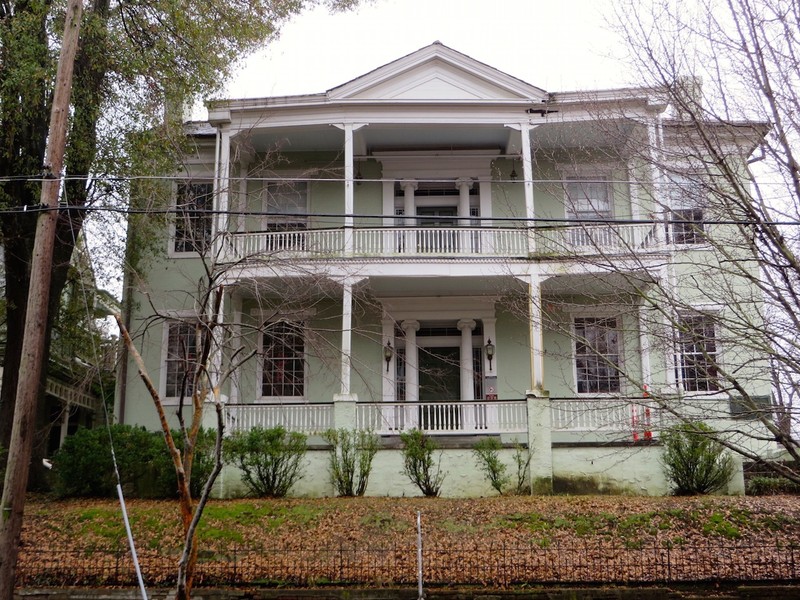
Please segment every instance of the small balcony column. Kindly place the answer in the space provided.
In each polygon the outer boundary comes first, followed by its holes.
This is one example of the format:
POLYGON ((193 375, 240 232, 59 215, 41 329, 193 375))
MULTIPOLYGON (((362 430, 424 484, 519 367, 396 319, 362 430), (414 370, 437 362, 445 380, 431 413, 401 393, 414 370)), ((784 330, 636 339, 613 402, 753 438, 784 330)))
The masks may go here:
POLYGON ((462 401, 475 401, 474 389, 473 352, 473 331, 476 325, 475 321, 471 319, 463 319, 457 322, 458 328, 461 332, 460 371, 460 395, 462 401))
POLYGON ((68 434, 69 422, 71 410, 71 406, 68 402, 64 404, 61 419, 59 441, 59 448, 63 447, 63 445, 66 439, 68 434))
POLYGON ((214 201, 213 206, 217 212, 214 220, 212 240, 216 249, 222 242, 222 236, 228 229, 230 170, 230 137, 231 133, 229 124, 221 124, 217 130, 217 143, 214 179, 213 183, 214 201))
POLYGON ((470 214, 470 190, 473 184, 472 180, 465 178, 461 178, 455 181, 455 187, 459 190, 458 212, 459 222, 459 226, 463 227, 467 227, 471 225, 470 214))
POLYGON ((541 283, 537 274, 531 274, 529 281, 529 317, 530 339, 531 381, 531 394, 538 396, 547 396, 544 385, 544 353, 543 330, 541 309, 542 305, 541 298, 541 283))
POLYGON ((343 285, 342 314, 341 362, 341 383, 340 394, 342 398, 351 397, 351 366, 352 344, 352 312, 353 304, 352 283, 346 280, 343 285))
POLYGON ((417 402, 419 399, 419 372, 418 349, 416 337, 416 333, 420 327, 420 322, 413 320, 407 320, 400 323, 405 335, 405 353, 406 367, 405 371, 406 381, 405 389, 406 393, 405 402, 417 402))
POLYGON ((401 183, 404 194, 404 216, 405 214, 404 224, 409 227, 413 227, 417 225, 417 221, 415 217, 416 213, 415 191, 418 189, 418 182, 413 180, 404 180, 401 183))

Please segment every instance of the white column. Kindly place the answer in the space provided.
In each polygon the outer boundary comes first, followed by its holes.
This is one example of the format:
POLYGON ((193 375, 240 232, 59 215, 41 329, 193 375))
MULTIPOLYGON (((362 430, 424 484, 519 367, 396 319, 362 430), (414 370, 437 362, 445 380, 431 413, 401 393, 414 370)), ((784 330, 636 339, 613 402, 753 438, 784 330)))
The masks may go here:
POLYGON ((249 171, 249 157, 242 157, 240 164, 239 173, 238 199, 237 206, 238 210, 236 230, 239 232, 244 232, 245 228, 245 213, 247 209, 247 187, 248 183, 247 179, 249 171))
POLYGON ((470 215, 470 190, 473 184, 473 180, 466 178, 460 178, 455 183, 456 188, 459 190, 458 213, 459 221, 459 226, 463 227, 467 227, 471 224, 470 215))
MULTIPOLYGON (((233 324, 233 332, 234 340, 232 345, 234 353, 243 347, 242 332, 242 299, 239 293, 231 292, 231 304, 233 324)), ((231 377, 230 390, 230 403, 235 404, 240 403, 241 388, 241 368, 235 370, 231 377)), ((257 381, 256 384, 259 392, 255 395, 260 396, 260 387, 261 383, 257 381)))
POLYGON ((474 320, 470 319, 463 319, 457 322, 458 328, 461 332, 460 371, 460 396, 462 401, 471 401, 475 400, 474 389, 474 375, 472 353, 473 353, 472 334, 474 328, 476 324, 474 320))
POLYGON ((401 323, 401 326, 404 331, 405 335, 406 385, 406 402, 419 402, 419 372, 418 349, 416 337, 416 333, 419 329, 420 323, 414 320, 406 320, 401 323))
POLYGON ((352 124, 344 124, 345 151, 345 186, 344 249, 346 254, 352 254, 353 250, 353 224, 354 202, 354 170, 353 133, 354 129, 352 124))
POLYGON ((341 384, 340 393, 342 397, 349 397, 351 394, 351 367, 352 345, 352 306, 353 302, 352 293, 352 284, 349 280, 345 280, 343 284, 342 319, 341 358, 341 384))
POLYGON ((71 407, 68 402, 64 404, 60 428, 59 449, 63 446, 65 440, 68 434, 68 430, 71 407))
POLYGON ((406 226, 412 227, 416 225, 417 221, 415 217, 416 211, 415 196, 414 192, 418 187, 418 182, 411 180, 402 180, 402 186, 404 193, 404 208, 405 218, 404 222, 406 226))
POLYGON ((521 124, 521 131, 522 155, 522 160, 524 183, 524 194, 526 210, 526 216, 528 220, 527 227, 533 227, 533 222, 532 220, 535 216, 533 185, 532 153, 530 136, 532 128, 529 124, 521 124))
POLYGON ((531 393, 538 396, 545 394, 544 381, 544 371, 543 332, 541 312, 541 285, 537 274, 531 274, 529 284, 529 315, 531 371, 531 393))
POLYGON ((217 211, 216 226, 216 233, 221 234, 227 231, 228 223, 230 173, 230 130, 228 125, 221 125, 219 132, 219 141, 217 175, 214 182, 215 201, 214 205, 217 211))

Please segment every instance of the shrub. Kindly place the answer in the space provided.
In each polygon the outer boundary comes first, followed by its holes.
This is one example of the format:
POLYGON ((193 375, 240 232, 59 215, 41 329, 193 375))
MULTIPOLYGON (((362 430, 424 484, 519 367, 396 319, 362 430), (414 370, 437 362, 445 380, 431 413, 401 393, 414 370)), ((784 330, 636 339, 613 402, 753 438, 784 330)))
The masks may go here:
POLYGON ((245 432, 236 432, 225 442, 225 454, 242 470, 244 482, 251 494, 260 497, 284 497, 292 486, 302 477, 301 462, 307 450, 306 436, 296 432, 287 432, 282 426, 266 429, 257 427, 245 432))
POLYGON ((330 455, 330 465, 331 479, 338 495, 343 496, 361 496, 365 493, 374 457, 378 449, 378 438, 371 431, 340 429, 330 429, 324 433, 324 438, 331 444, 330 455))
MULTIPOLYGON (((175 497, 177 493, 176 475, 162 433, 147 431, 143 428, 117 424, 110 427, 121 482, 125 494, 132 497, 163 498, 175 497)), ((103 427, 92 429, 80 428, 75 434, 68 437, 53 459, 54 488, 57 495, 71 497, 115 497, 117 480, 115 476, 108 430, 103 427)), ((191 489, 194 496, 198 495, 213 466, 213 448, 215 432, 211 430, 200 430, 191 477, 191 489)), ((172 432, 178 447, 182 448, 183 440, 177 432, 172 432)))
POLYGON ((501 443, 495 438, 484 438, 477 442, 473 448, 473 453, 480 469, 485 474, 491 485, 499 494, 503 494, 503 488, 510 482, 510 477, 507 473, 507 466, 500 460, 499 453, 502 447, 501 443))
POLYGON ((725 452, 725 448, 713 438, 714 430, 702 422, 678 424, 662 433, 664 448, 663 462, 666 475, 673 485, 673 493, 677 495, 693 495, 710 493, 724 487, 733 475, 733 462, 731 456, 725 452))
POLYGON ((794 482, 782 477, 757 476, 750 479, 746 484, 746 495, 766 495, 789 494, 800 494, 800 485, 794 482))
POLYGON ((516 467, 516 484, 515 493, 518 495, 524 495, 532 493, 529 481, 529 468, 531 460, 531 456, 530 451, 519 443, 514 443, 514 460, 516 467))
MULTIPOLYGON (((75 434, 67 437, 53 459, 54 490, 58 496, 79 497, 112 497, 116 495, 117 480, 115 476, 108 430, 104 428, 89 429, 79 428, 75 434)), ((155 436, 142 428, 116 424, 111 426, 111 430, 121 483, 126 494, 137 496, 148 474, 148 466, 156 456, 155 436)))
POLYGON ((419 429, 412 429, 406 432, 401 432, 400 436, 404 446, 402 451, 404 463, 404 472, 409 478, 420 490, 426 497, 435 497, 439 495, 445 474, 441 472, 441 452, 439 455, 438 460, 434 461, 434 453, 438 448, 434 442, 419 429))

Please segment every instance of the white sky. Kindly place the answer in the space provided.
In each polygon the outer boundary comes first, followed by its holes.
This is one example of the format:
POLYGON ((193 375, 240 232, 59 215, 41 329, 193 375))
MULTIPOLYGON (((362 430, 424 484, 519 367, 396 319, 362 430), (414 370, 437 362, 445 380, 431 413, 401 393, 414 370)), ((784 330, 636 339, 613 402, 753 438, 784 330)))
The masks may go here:
POLYGON ((605 20, 614 20, 609 0, 422 0, 373 0, 354 12, 331 14, 322 8, 301 14, 283 28, 280 39, 247 61, 224 95, 230 98, 255 97, 323 92, 437 40, 454 49, 548 91, 619 87, 632 83, 621 55, 623 51, 605 20))

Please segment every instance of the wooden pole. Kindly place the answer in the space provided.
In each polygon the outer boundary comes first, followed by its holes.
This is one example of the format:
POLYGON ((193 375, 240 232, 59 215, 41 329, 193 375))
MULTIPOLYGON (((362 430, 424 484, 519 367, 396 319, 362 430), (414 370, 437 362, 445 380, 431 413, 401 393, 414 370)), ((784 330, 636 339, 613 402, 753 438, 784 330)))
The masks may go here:
POLYGON ((41 201, 43 210, 38 217, 32 262, 26 318, 23 335, 23 344, 12 429, 2 499, 0 503, 0 600, 12 600, 14 587, 25 499, 35 428, 35 419, 44 359, 45 336, 59 198, 66 142, 74 63, 77 49, 83 8, 82 0, 70 0, 66 15, 64 36, 58 64, 44 165, 45 179, 42 186, 41 201))

